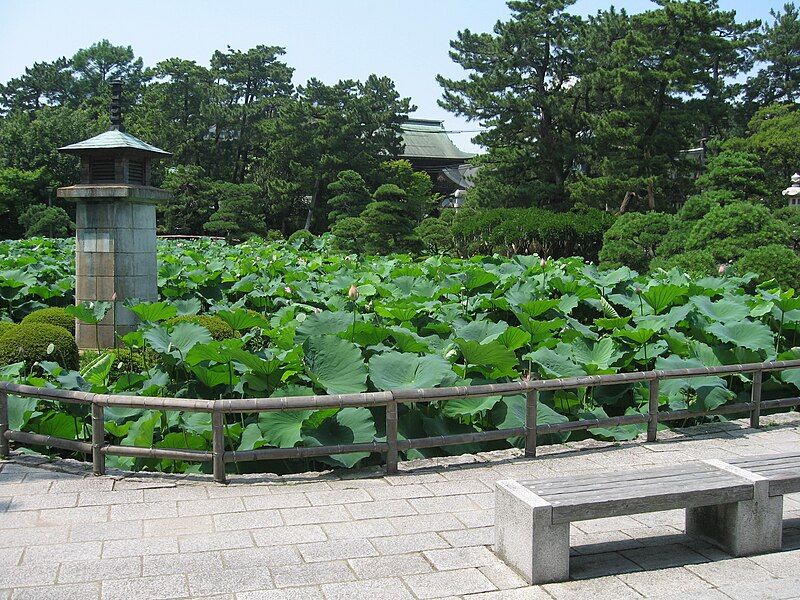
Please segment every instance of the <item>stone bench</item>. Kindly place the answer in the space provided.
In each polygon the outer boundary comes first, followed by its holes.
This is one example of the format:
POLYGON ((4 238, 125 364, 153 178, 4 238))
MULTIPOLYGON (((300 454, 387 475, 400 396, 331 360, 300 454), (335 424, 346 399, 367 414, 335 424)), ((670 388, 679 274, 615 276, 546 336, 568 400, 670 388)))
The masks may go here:
POLYGON ((800 491, 800 453, 736 459, 732 461, 706 460, 670 467, 582 476, 573 476, 521 482, 506 480, 497 482, 495 516, 495 550, 499 557, 516 570, 531 584, 566 581, 569 577, 569 538, 570 522, 683 508, 686 512, 686 533, 708 539, 736 557, 780 550, 782 542, 783 494, 800 491))

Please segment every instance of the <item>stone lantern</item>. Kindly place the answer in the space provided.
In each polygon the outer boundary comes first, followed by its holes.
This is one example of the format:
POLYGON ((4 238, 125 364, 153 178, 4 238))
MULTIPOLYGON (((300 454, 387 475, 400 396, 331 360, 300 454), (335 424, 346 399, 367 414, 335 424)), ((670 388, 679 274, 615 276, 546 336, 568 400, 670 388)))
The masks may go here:
POLYGON ((153 160, 171 155, 124 132, 120 107, 121 83, 112 82, 111 126, 108 131, 87 140, 59 148, 60 152, 79 156, 81 163, 81 180, 79 184, 57 189, 58 197, 76 201, 76 303, 99 301, 113 302, 113 308, 97 326, 76 321, 76 340, 80 348, 113 347, 117 346, 117 338, 137 328, 137 316, 122 305, 128 299, 157 301, 156 217, 155 204, 172 196, 167 191, 151 186, 151 165, 153 160))
POLYGON ((782 195, 787 197, 789 206, 800 205, 800 173, 795 173, 791 179, 791 185, 782 192, 782 195))

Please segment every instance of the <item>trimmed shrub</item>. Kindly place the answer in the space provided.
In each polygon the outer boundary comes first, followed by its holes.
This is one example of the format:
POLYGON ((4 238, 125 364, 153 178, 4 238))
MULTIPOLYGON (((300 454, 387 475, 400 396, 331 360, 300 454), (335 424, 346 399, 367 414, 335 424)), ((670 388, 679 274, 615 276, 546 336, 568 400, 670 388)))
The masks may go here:
POLYGON ((206 328, 209 332, 214 340, 219 341, 236 337, 236 333, 230 325, 220 318, 212 315, 189 315, 172 318, 166 322, 171 325, 183 322, 198 324, 206 328))
POLYGON ((719 265, 714 259, 713 255, 709 251, 701 250, 695 250, 677 254, 668 258, 656 257, 650 264, 650 269, 660 269, 669 270, 676 267, 685 272, 695 276, 706 276, 713 275, 718 273, 719 265))
POLYGON ((0 339, 8 332, 14 330, 17 326, 17 324, 10 322, 2 321, 0 324, 0 339))
POLYGON ((312 247, 313 241, 316 237, 311 232, 305 229, 300 229, 290 235, 287 241, 293 246, 298 249, 305 246, 307 249, 312 247))
POLYGON ((622 266, 626 266, 640 272, 646 272, 652 259, 656 256, 656 250, 669 232, 674 220, 672 215, 656 212, 647 213, 626 213, 620 216, 604 235, 602 248, 599 254, 602 268, 614 268, 622 266))
POLYGON ((800 258, 795 251, 785 246, 774 244, 749 250, 734 265, 737 273, 742 274, 753 272, 759 276, 757 280, 759 283, 773 279, 784 288, 800 289, 800 258))
POLYGON ((22 319, 22 323, 45 323, 65 328, 74 336, 75 330, 75 318, 67 313, 63 308, 57 307, 50 307, 33 311, 22 319))
POLYGON ((709 250, 718 263, 734 261, 741 257, 749 250, 773 244, 787 246, 792 242, 789 226, 775 218, 767 207, 746 202, 736 202, 715 208, 693 226, 686 243, 686 250, 709 250))
POLYGON ((0 338, 0 364, 9 364, 21 361, 25 362, 28 368, 32 367, 34 363, 44 361, 53 361, 68 369, 77 370, 79 366, 79 353, 74 337, 65 328, 45 323, 28 322, 22 323, 9 331, 0 338), (52 343, 53 349, 49 354, 48 349, 52 343))

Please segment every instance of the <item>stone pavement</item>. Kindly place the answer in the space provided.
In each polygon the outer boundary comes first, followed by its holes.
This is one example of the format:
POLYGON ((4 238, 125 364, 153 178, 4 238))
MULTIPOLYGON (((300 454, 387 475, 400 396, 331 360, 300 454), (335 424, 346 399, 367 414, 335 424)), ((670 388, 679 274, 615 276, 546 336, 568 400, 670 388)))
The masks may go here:
POLYGON ((719 599, 800 598, 800 495, 785 497, 784 552, 735 560, 710 546, 682 535, 683 514, 674 511, 575 523, 572 529, 572 582, 530 587, 492 554, 493 484, 497 479, 547 477, 551 475, 640 468, 689 460, 794 451, 800 449, 800 419, 796 413, 763 419, 769 425, 756 432, 740 422, 661 433, 658 443, 605 444, 591 441, 541 448, 538 459, 524 459, 515 450, 401 464, 402 474, 385 476, 377 469, 292 476, 235 476, 227 487, 203 478, 115 474, 92 478, 84 464, 19 454, 0 466, 0 598, 121 599, 215 598, 222 600, 289 599, 368 600, 459 598, 479 600, 671 598, 719 599))

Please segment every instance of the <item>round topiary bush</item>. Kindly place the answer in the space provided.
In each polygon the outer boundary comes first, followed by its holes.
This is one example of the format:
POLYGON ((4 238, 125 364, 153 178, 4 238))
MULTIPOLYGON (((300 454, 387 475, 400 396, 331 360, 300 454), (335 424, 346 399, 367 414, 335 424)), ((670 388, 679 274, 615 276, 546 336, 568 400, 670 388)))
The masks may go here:
POLYGON ((57 307, 50 307, 37 310, 32 312, 23 318, 22 323, 45 323, 65 328, 74 336, 75 330, 75 318, 67 313, 63 308, 57 307))
POLYGON ((735 264, 736 273, 743 274, 751 272, 758 274, 757 282, 761 283, 773 279, 783 288, 789 288, 800 289, 800 258, 794 250, 785 246, 773 244, 749 250, 735 264))
POLYGON ((75 340, 71 333, 64 328, 46 323, 29 322, 20 324, 0 337, 0 364, 11 364, 23 360, 29 368, 35 363, 41 361, 53 361, 68 369, 77 370, 79 366, 79 354, 75 340), (52 353, 48 351, 52 344, 52 353))
POLYGON ((217 341, 235 338, 236 334, 233 328, 221 318, 210 315, 189 315, 172 318, 166 322, 171 325, 183 322, 198 324, 208 329, 213 339, 217 341))
POLYGON ((7 322, 3 321, 4 322, 0 322, 0 338, 10 331, 14 330, 17 326, 17 324, 11 322, 7 322))
POLYGON ((295 247, 298 248, 305 246, 306 248, 310 247, 315 237, 312 233, 305 229, 300 229, 290 235, 287 241, 295 247))

